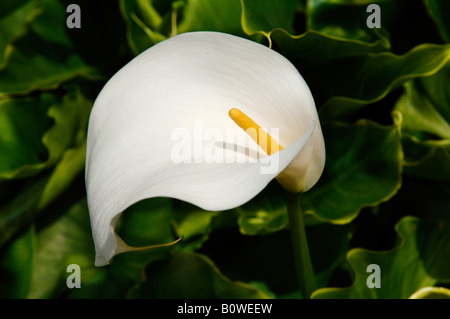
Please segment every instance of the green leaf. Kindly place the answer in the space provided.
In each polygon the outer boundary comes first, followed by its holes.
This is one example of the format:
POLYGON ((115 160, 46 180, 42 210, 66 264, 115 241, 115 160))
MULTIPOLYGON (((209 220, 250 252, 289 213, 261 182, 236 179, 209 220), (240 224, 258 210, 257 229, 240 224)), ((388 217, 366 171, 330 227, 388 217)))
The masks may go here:
POLYGON ((183 236, 183 240, 176 247, 185 250, 194 250, 200 248, 204 242, 208 239, 209 235, 212 230, 212 220, 222 212, 214 211, 206 211, 186 202, 179 201, 175 201, 173 212, 174 216, 174 227, 178 237, 183 236))
POLYGON ((308 2, 307 10, 308 18, 308 29, 313 29, 328 35, 338 37, 367 42, 371 42, 381 40, 387 48, 391 48, 392 52, 400 54, 408 51, 419 44, 426 43, 441 43, 437 30, 433 22, 426 13, 426 8, 422 0, 312 0, 308 2), (372 15, 372 11, 367 12, 367 9, 370 4, 375 4, 379 6, 380 28, 369 28, 367 24, 367 19, 372 15))
POLYGON ((390 47, 389 40, 376 28, 371 29, 367 27, 366 21, 369 15, 366 11, 369 4, 377 4, 381 5, 381 13, 383 24, 383 31, 386 27, 386 22, 393 18, 396 13, 394 9, 398 6, 399 1, 376 1, 370 0, 366 1, 356 0, 345 1, 339 0, 335 1, 319 0, 312 0, 308 2, 307 13, 308 17, 307 21, 309 30, 315 30, 321 33, 334 37, 343 38, 371 43, 369 42, 381 41, 386 48, 390 47))
POLYGON ((401 139, 398 124, 386 127, 361 119, 356 125, 332 124, 323 124, 323 132, 327 149, 325 169, 318 184, 309 191, 304 194, 304 209, 306 213, 313 214, 317 217, 335 223, 347 223, 354 219, 363 207, 374 206, 387 200, 395 194, 400 187, 401 181, 401 168, 403 156, 401 146, 401 139))
POLYGON ((80 267, 81 283, 83 288, 83 283, 90 280, 100 269, 93 267, 94 255, 94 247, 91 234, 89 216, 87 209, 86 201, 82 200, 65 213, 55 221, 38 232, 35 251, 35 257, 33 263, 33 270, 31 286, 28 298, 44 298, 57 297, 68 289, 66 285, 66 280, 70 273, 67 273, 67 266, 71 264, 78 264, 80 267))
POLYGON ((16 239, 4 250, 0 254, 0 275, 2 279, 0 282, 0 298, 6 298, 19 299, 26 298, 31 282, 32 267, 33 261, 35 240, 33 227, 29 227, 29 229, 16 239))
POLYGON ((386 50, 380 42, 366 43, 353 40, 338 38, 327 35, 314 31, 308 31, 298 36, 294 36, 281 29, 277 29, 272 31, 272 39, 276 42, 279 47, 279 51, 293 63, 299 67, 300 72, 306 68, 314 69, 330 61, 368 54, 382 52, 386 50))
POLYGON ((12 42, 25 33, 27 29, 27 23, 33 20, 36 15, 40 13, 39 2, 32 0, 4 0, 0 9, 0 69, 12 48, 12 42))
MULTIPOLYGON (((366 54, 354 57, 346 58, 321 65, 317 70, 317 76, 309 82, 315 87, 321 87, 317 91, 318 95, 329 98, 323 103, 320 115, 322 120, 328 120, 347 117, 351 114, 365 105, 379 101, 395 88, 412 79, 429 76, 438 72, 450 59, 450 46, 444 46, 425 44, 415 48, 402 56, 398 56, 388 52, 372 54, 366 54)), ((324 98, 319 100, 319 106, 321 102, 324 98)))
POLYGON ((128 43, 133 53, 137 55, 157 43, 166 39, 166 37, 158 31, 158 29, 162 22, 162 18, 152 5, 151 1, 120 0, 120 9, 127 26, 127 37, 128 43))
MULTIPOLYGON (((99 268, 94 266, 94 259, 95 255, 86 200, 84 199, 78 203, 51 224, 45 227, 38 232, 34 266, 32 288, 28 297, 33 298, 42 298, 57 297, 67 293, 70 298, 124 298, 131 287, 137 282, 140 272, 147 264, 167 256, 171 248, 156 249, 143 252, 132 252, 116 256, 112 261, 111 265, 99 268), (81 272, 81 289, 69 290, 66 285, 66 280, 69 274, 65 270, 69 264, 79 264, 81 272)), ((171 209, 171 199, 159 198, 144 201, 132 206, 124 212, 119 222, 118 229, 119 233, 128 243, 136 245, 158 243, 168 240, 173 241, 170 224, 171 209)))
MULTIPOLYGON (((442 114, 439 109, 440 108, 446 111, 447 105, 439 104, 442 107, 436 107, 430 100, 427 95, 419 91, 415 86, 413 82, 409 82, 404 84, 405 90, 405 94, 400 98, 395 107, 395 109, 401 113, 403 119, 402 126, 402 130, 412 133, 423 132, 437 136, 441 138, 450 140, 450 118, 446 118, 447 114, 442 114)), ((443 84, 438 84, 433 86, 434 90, 438 90, 440 86, 446 86, 445 81, 443 84)), ((444 99, 445 95, 441 98, 444 99)), ((441 79, 444 81, 447 79, 441 79)))
POLYGON ((450 80, 450 63, 446 63, 438 72, 431 76, 421 78, 415 81, 419 85, 419 89, 426 94, 430 101, 436 109, 449 124, 450 120, 450 91, 448 88, 448 84, 450 80))
POLYGON ((55 119, 55 126, 45 134, 43 138, 43 142, 49 150, 50 155, 49 162, 55 162, 59 160, 48 181, 44 189, 38 205, 38 209, 42 209, 60 195, 84 169, 85 163, 87 127, 90 111, 92 107, 92 102, 85 98, 79 90, 75 89, 67 94, 63 99, 61 104, 52 106, 48 114, 55 119))
MULTIPOLYGON (((251 200, 241 206, 234 209, 234 211, 238 216, 237 222, 239 227, 240 233, 246 235, 265 235, 285 229, 287 229, 289 222, 288 217, 285 191, 275 179, 270 184, 251 200)), ((309 214, 305 216, 305 222, 306 226, 322 225, 323 221, 316 219, 313 215, 309 214)))
POLYGON ((238 221, 240 232, 245 235, 260 235, 267 234, 278 231, 285 228, 288 224, 288 220, 286 202, 283 192, 280 186, 276 182, 270 184, 260 193, 256 197, 245 204, 235 209, 239 216, 238 221))
POLYGON ((44 0, 44 11, 30 23, 30 30, 27 34, 16 41, 4 68, 0 70, 0 96, 15 94, 24 94, 37 89, 52 89, 60 86, 62 82, 81 76, 91 79, 100 79, 101 75, 96 69, 86 64, 75 50, 66 32, 65 23, 66 16, 65 7, 57 0, 44 0))
POLYGON ((45 132, 49 129, 51 122, 46 113, 55 100, 53 96, 46 94, 39 97, 29 97, 17 99, 8 99, 0 100, 0 180, 23 177, 29 176, 39 171, 46 166, 47 152, 41 140, 45 132))
POLYGON ((184 299, 196 299, 200 298, 204 299, 213 298, 254 299, 269 298, 266 294, 250 285, 241 282, 231 281, 223 275, 210 259, 203 255, 194 253, 178 253, 172 255, 169 259, 154 263, 147 267, 145 272, 145 276, 129 295, 132 298, 160 298, 165 299, 169 298, 184 299))
POLYGON ((405 92, 396 103, 395 109, 402 114, 403 147, 405 154, 405 173, 429 179, 442 180, 450 180, 450 169, 448 164, 450 159, 450 93, 448 89, 448 83, 450 80, 450 64, 447 63, 441 70, 434 75, 405 83, 405 92))
POLYGON ((409 297, 409 299, 450 299, 450 290, 446 288, 440 287, 426 287, 419 290, 409 297))
MULTIPOLYGON (((37 215, 36 206, 42 193, 42 191, 49 177, 45 176, 26 184, 21 188, 19 193, 15 193, 0 207, 0 247, 9 241, 14 235, 32 222, 34 217, 37 215)), ((10 187, 10 184, 0 184, 4 188, 10 187)))
POLYGON ((85 142, 88 119, 89 114, 92 107, 92 102, 86 99, 79 90, 75 89, 70 91, 63 97, 59 103, 56 103, 49 109, 48 116, 54 119, 55 125, 43 136, 43 142, 47 147, 50 154, 49 156, 51 160, 55 161, 60 158, 64 151, 73 146, 77 146, 85 142))
POLYGON ((450 163, 450 140, 430 141, 422 141, 412 136, 404 134, 402 139, 402 143, 405 155, 404 168, 404 173, 407 174, 427 179, 445 181, 450 181, 450 167, 448 163, 450 163))
POLYGON ((83 173, 85 165, 86 153, 86 142, 80 145, 65 151, 61 159, 55 167, 46 184, 39 199, 37 206, 37 210, 42 210, 55 200, 69 187, 76 177, 83 173))
MULTIPOLYGON (((170 198, 151 198, 139 202, 126 209, 120 218, 117 227, 117 233, 125 242, 131 246, 145 246, 155 244, 159 244, 165 241, 172 241, 176 238, 174 238, 171 225, 173 205, 173 200, 170 198)), ((128 254, 135 254, 133 252, 128 254)))
POLYGON ((241 0, 242 10, 242 28, 248 35, 252 35, 256 33, 260 33, 269 38, 272 31, 277 28, 286 30, 290 35, 294 32, 293 27, 295 14, 300 2, 296 0, 280 0, 275 2, 268 0, 241 0))
MULTIPOLYGON (((151 198, 139 202, 126 209, 119 220, 116 230, 118 234, 128 245, 138 247, 172 242, 176 239, 172 228, 173 212, 173 200, 169 198, 151 198)), ((111 263, 113 269, 121 269, 126 272, 125 276, 133 280, 137 280, 139 271, 150 262, 165 257, 175 246, 158 248, 142 251, 130 252, 116 256, 111 263)))
POLYGON ((207 0, 187 0, 183 8, 182 13, 183 17, 178 26, 178 33, 181 33, 195 31, 218 31, 245 37, 246 36, 241 27, 241 5, 239 0, 217 0, 213 1, 207 0))
POLYGON ((441 70, 450 58, 450 47, 442 45, 423 44, 402 55, 396 55, 390 52, 385 52, 383 44, 379 41, 369 43, 334 37, 311 31, 295 37, 282 30, 274 30, 271 35, 280 52, 290 60, 299 70, 311 89, 320 113, 321 120, 329 120, 344 119, 364 106, 381 100, 390 92, 411 79, 430 76, 441 70))
MULTIPOLYGON (((70 291, 70 298, 125 298, 128 292, 131 288, 138 281, 139 277, 145 266, 163 258, 166 258, 175 247, 171 247, 157 248, 144 251, 129 252, 117 255, 111 261, 110 265, 100 268, 94 268, 99 271, 87 280, 81 283, 83 288, 70 291)), ((144 246, 175 241, 171 225, 173 200, 169 198, 153 198, 141 201, 126 209, 121 216, 116 227, 116 231, 121 238, 128 244, 132 246, 144 246)), ((86 270, 94 267, 94 261, 93 257, 86 266, 86 270)), ((85 240, 93 243, 91 234, 85 240)))
POLYGON ((448 18, 448 12, 450 12, 450 3, 445 0, 426 0, 424 1, 428 8, 429 12, 433 18, 440 32, 443 39, 448 43, 450 43, 450 22, 448 18))
POLYGON ((56 165, 55 169, 44 175, 25 183, 19 192, 7 199, 0 209, 0 228, 2 232, 0 239, 0 246, 3 244, 25 225, 30 222, 43 211, 63 193, 67 191, 74 181, 83 171, 85 159, 86 130, 89 112, 92 105, 79 91, 75 90, 70 92, 60 99, 48 94, 35 98, 27 98, 3 100, 6 106, 0 109, 7 112, 11 103, 11 116, 0 122, 7 124, 0 132, 0 141, 4 142, 6 146, 0 143, 0 147, 8 147, 15 150, 6 153, 4 164, 9 160, 16 165, 13 170, 1 172, 0 179, 7 180, 28 177, 56 165), (26 162, 28 158, 23 155, 42 145, 46 145, 47 151, 39 162, 26 162), (54 119, 55 124, 42 135, 42 130, 35 129, 35 125, 42 125, 50 118, 40 118, 46 113, 54 119), (27 117, 40 110, 39 104, 45 104, 39 115, 33 115, 33 119, 27 117), (8 141, 7 136, 17 136, 15 140, 8 141), (20 162, 13 162, 14 159, 20 159, 19 155, 25 158, 20 162), (28 148, 24 154, 20 153, 21 148, 28 148), (42 143, 38 140, 42 138, 42 143))
MULTIPOLYGON (((432 286, 439 281, 450 281, 450 272, 446 258, 450 253, 450 223, 434 220, 422 220, 412 217, 405 217, 396 226, 399 238, 399 243, 397 247, 388 251, 371 251, 363 249, 352 249, 346 256, 354 272, 354 283, 348 288, 325 288, 314 291, 312 298, 324 299, 336 298, 343 299, 353 298, 360 299, 370 299, 374 298, 385 299, 406 299, 420 288, 432 286), (372 264, 378 265, 380 269, 380 288, 369 288, 367 284, 368 278, 373 271, 367 271, 367 267, 372 264)), ((370 283, 374 281, 369 278, 370 283)))
POLYGON ((28 177, 55 164, 60 158, 65 150, 77 143, 83 143, 85 138, 88 116, 92 103, 84 98, 78 91, 71 91, 61 99, 49 94, 43 94, 36 98, 17 98, 0 100, 0 160, 0 180, 28 177), (50 127, 50 118, 54 119, 54 125, 50 127))

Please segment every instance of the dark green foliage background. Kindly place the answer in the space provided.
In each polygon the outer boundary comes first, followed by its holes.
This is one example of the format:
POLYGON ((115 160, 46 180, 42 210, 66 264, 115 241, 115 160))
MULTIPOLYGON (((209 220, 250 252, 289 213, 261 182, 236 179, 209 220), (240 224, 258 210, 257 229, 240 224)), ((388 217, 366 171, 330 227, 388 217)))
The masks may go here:
POLYGON ((301 297, 296 284, 284 194, 275 181, 259 195, 243 206, 227 212, 206 212, 186 203, 167 198, 148 199, 126 210, 116 229, 130 245, 147 245, 169 242, 184 234, 184 241, 172 247, 117 255, 107 267, 96 268, 84 183, 84 168, 87 123, 93 102, 107 80, 133 57, 153 45, 177 33, 202 30, 218 31, 239 35, 272 47, 294 63, 310 87, 317 104, 327 149, 326 168, 318 184, 303 196, 309 243, 319 288, 313 293, 312 298, 407 298, 422 287, 450 287, 450 10, 448 0, 278 0, 130 0, 108 1, 3 0, 0 6, 0 298, 296 298, 301 297), (81 29, 68 29, 66 8, 72 2, 81 6, 81 29), (74 263, 81 266, 81 289, 66 288, 67 266, 74 263), (367 29, 367 5, 377 3, 381 9, 381 29, 367 29), (381 288, 369 289, 366 284, 368 264, 378 264, 381 268, 381 288))

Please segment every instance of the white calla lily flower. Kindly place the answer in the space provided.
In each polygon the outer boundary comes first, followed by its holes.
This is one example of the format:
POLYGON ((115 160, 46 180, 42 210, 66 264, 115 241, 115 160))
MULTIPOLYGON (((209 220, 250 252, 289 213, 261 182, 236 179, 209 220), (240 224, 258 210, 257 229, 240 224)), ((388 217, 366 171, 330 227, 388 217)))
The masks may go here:
POLYGON ((135 249, 122 242, 115 232, 116 221, 125 209, 143 199, 155 197, 169 197, 186 201, 207 210, 224 210, 238 207, 253 198, 275 177, 288 191, 297 192, 306 191, 316 183, 323 170, 325 159, 324 142, 314 101, 307 85, 294 66, 285 58, 271 49, 246 39, 217 32, 194 32, 181 34, 155 45, 132 60, 111 78, 96 99, 89 119, 86 162, 86 184, 91 223, 96 252, 95 265, 106 265, 115 254, 135 249), (248 120, 245 113, 263 128, 279 130, 276 140, 284 148, 269 155, 262 152, 257 143, 248 140, 245 124, 239 124, 239 118, 248 120), (223 161, 205 157, 215 149, 221 151, 223 161), (256 150, 258 156, 249 156, 249 150, 256 150), (245 160, 237 160, 245 152, 245 160), (269 169, 268 164, 277 163, 269 169))

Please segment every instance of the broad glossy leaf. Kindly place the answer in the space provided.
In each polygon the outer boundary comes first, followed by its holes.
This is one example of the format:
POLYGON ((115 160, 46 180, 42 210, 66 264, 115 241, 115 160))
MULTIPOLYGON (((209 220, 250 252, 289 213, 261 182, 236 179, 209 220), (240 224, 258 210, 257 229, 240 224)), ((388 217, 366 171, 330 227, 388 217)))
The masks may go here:
POLYGON ((165 299, 169 298, 188 299, 229 298, 238 299, 269 298, 266 294, 259 290, 247 284, 240 282, 232 281, 225 277, 209 258, 203 255, 195 253, 178 253, 172 255, 169 259, 157 262, 152 264, 146 268, 145 276, 139 284, 134 288, 130 295, 133 298, 160 298, 165 299))
POLYGON ((367 42, 371 42, 381 40, 387 48, 398 54, 406 52, 418 45, 424 43, 441 43, 435 26, 430 18, 427 14, 426 8, 422 0, 310 0, 307 7, 308 21, 308 28, 319 31, 325 34, 332 36, 367 42), (367 19, 372 20, 372 11, 367 12, 368 6, 372 4, 379 5, 380 28, 368 28, 367 19))
POLYGON ((212 229, 212 222, 215 217, 221 213, 216 211, 206 211, 186 202, 179 201, 175 201, 173 210, 174 218, 173 224, 177 234, 177 236, 183 237, 183 241, 177 245, 177 249, 188 250, 194 250, 200 248, 203 243, 207 240, 212 229))
POLYGON ((270 184, 259 194, 256 197, 240 207, 236 208, 235 210, 239 216, 238 221, 240 232, 245 235, 260 235, 278 231, 287 227, 288 223, 287 209, 285 197, 280 186, 276 182, 270 184))
MULTIPOLYGON (((159 244, 171 242, 176 239, 172 226, 173 214, 173 200, 169 198, 152 198, 136 203, 123 212, 117 226, 119 236, 128 244, 135 247, 159 244)), ((150 262, 161 258, 167 255, 176 246, 167 247, 152 249, 145 251, 141 251, 131 252, 116 256, 114 262, 111 264, 114 269, 122 269, 127 272, 125 277, 136 279, 140 270, 150 262)))
POLYGON ((61 99, 53 95, 43 94, 35 98, 17 98, 0 100, 0 159, 0 180, 25 177, 35 174, 43 169, 55 164, 67 148, 78 143, 83 143, 89 113, 92 103, 84 98, 78 91, 71 91, 61 99), (55 121, 51 127, 51 119, 55 121))
MULTIPOLYGON (((165 13, 163 17, 155 7, 161 5, 155 1, 137 0, 129 1, 121 0, 120 4, 122 15, 127 23, 127 36, 130 47, 135 55, 142 52, 151 46, 173 35, 186 32, 197 31, 218 31, 243 36, 245 36, 240 24, 241 6, 239 0, 219 0, 215 1, 201 0, 175 1, 170 4, 171 8, 169 13, 165 13)), ((164 5, 168 7, 168 2, 164 5)))
POLYGON ((450 79, 450 63, 446 63, 438 72, 431 76, 421 78, 415 81, 418 85, 420 91, 427 95, 428 98, 433 105, 442 117, 450 124, 450 91, 449 87, 450 79))
MULTIPOLYGON (((243 205, 234 209, 238 216, 237 222, 241 233, 245 235, 264 235, 279 231, 288 228, 289 222, 288 217, 285 191, 277 181, 273 181, 261 192, 255 197, 243 205)), ((308 226, 313 226, 321 224, 325 222, 316 219, 313 215, 309 214, 305 216, 305 224, 308 226)))
MULTIPOLYGON (((15 194, 1 205, 0 210, 0 248, 6 243, 19 231, 27 227, 33 220, 37 214, 36 207, 49 176, 45 176, 35 180, 34 180, 22 186, 19 193, 12 193, 15 194)), ((7 184, 0 184, 5 188, 11 186, 7 184)))
POLYGON ((49 109, 48 116, 53 118, 55 124, 53 126, 45 135, 43 138, 43 142, 49 150, 50 156, 54 158, 55 160, 60 157, 65 150, 72 146, 77 146, 84 143, 89 113, 92 106, 92 102, 85 98, 79 90, 75 89, 68 92, 61 100, 56 103, 49 109))
POLYGON ((450 181, 450 140, 428 141, 422 141, 413 136, 403 134, 402 143, 405 155, 404 168, 404 173, 407 174, 431 180, 450 181))
MULTIPOLYGON (((409 82, 404 84, 405 90, 405 94, 400 98, 395 107, 395 109, 401 113, 403 118, 402 127, 404 131, 417 134, 424 132, 442 139, 450 140, 450 116, 450 111, 448 111, 450 104, 439 102, 445 99, 445 95, 441 95, 437 104, 432 103, 426 92, 421 92, 413 82, 409 82), (441 108, 443 112, 439 112, 441 108)), ((431 87, 435 90, 439 90, 439 87, 449 86, 446 78, 441 78, 443 83, 437 83, 431 87)))
POLYGON ((178 26, 178 33, 181 33, 193 31, 218 31, 245 37, 246 36, 241 27, 241 4, 239 0, 217 0, 213 1, 207 0, 187 0, 182 10, 182 15, 183 17, 178 26))
POLYGON ((450 46, 425 44, 416 47, 403 55, 395 55, 390 52, 386 52, 382 42, 365 43, 358 41, 333 37, 312 31, 307 32, 298 36, 293 36, 282 30, 274 30, 271 36, 281 53, 294 63, 308 84, 315 98, 322 120, 333 120, 346 118, 354 112, 366 105, 379 101, 390 92, 409 80, 416 78, 429 76, 439 71, 450 58, 450 46))
POLYGON ((242 8, 242 28, 249 36, 259 32, 269 38, 271 31, 278 28, 286 30, 290 34, 294 33, 293 27, 295 14, 300 2, 296 0, 281 0, 277 1, 263 0, 241 0, 242 8))
MULTIPOLYGON (((141 269, 151 262, 165 257, 171 248, 165 249, 157 249, 141 252, 133 252, 117 256, 110 266, 99 268, 94 266, 94 259, 95 255, 91 232, 88 210, 85 199, 75 205, 66 213, 38 233, 33 274, 33 283, 29 298, 39 298, 56 297, 64 293, 69 293, 69 298, 124 298, 129 290, 138 279, 141 269), (72 263, 80 265, 82 289, 67 290, 66 282, 68 274, 66 271, 67 266, 72 263)), ((171 212, 171 199, 157 198, 141 202, 129 208, 121 218, 118 227, 120 235, 130 243, 137 245, 146 245, 167 240, 173 240, 170 224, 171 212)))
POLYGON ((55 97, 45 94, 39 97, 7 99, 0 100, 0 181, 2 180, 32 175, 43 168, 48 157, 47 151, 41 140, 46 131, 51 127, 51 120, 47 116, 47 111, 55 101, 55 97))
POLYGON ((0 298, 6 298, 19 299, 26 298, 30 286, 34 253, 35 240, 33 227, 29 227, 29 229, 16 239, 4 250, 0 254, 0 298))
MULTIPOLYGON (((124 298, 133 285, 137 282, 142 271, 148 264, 167 257, 176 247, 172 246, 170 247, 159 248, 143 251, 137 251, 121 254, 116 256, 109 266, 98 268, 94 267, 94 255, 90 256, 89 262, 86 266, 87 271, 91 268, 99 270, 95 275, 82 283, 83 289, 74 290, 70 292, 70 298, 124 298)), ((171 224, 172 220, 172 210, 173 200, 168 198, 152 198, 136 203, 123 212, 119 220, 116 228, 119 235, 129 244, 136 247, 171 242, 176 239, 173 233, 171 224)), ((84 239, 93 244, 91 234, 84 239)))
POLYGON ((386 48, 391 47, 388 39, 376 28, 368 28, 366 22, 370 14, 366 12, 369 4, 381 4, 381 13, 383 24, 383 32, 386 28, 385 23, 394 17, 395 12, 394 10, 400 1, 367 1, 339 0, 335 1, 321 0, 310 0, 307 9, 308 18, 307 21, 309 30, 315 30, 324 34, 335 37, 366 42, 370 42, 381 41, 386 48))
POLYGON ((448 12, 450 12, 450 3, 445 0, 424 0, 425 4, 428 6, 429 12, 437 25, 443 39, 448 43, 450 43, 450 22, 448 18, 448 12))
MULTIPOLYGON (((29 223, 60 195, 68 189, 83 170, 85 159, 85 139, 88 114, 93 102, 88 101, 79 91, 75 90, 70 92, 61 99, 51 95, 45 94, 36 98, 23 98, 11 100, 2 100, 6 103, 15 102, 10 106, 14 117, 10 117, 5 120, 7 126, 0 132, 0 136, 12 132, 21 138, 10 141, 9 147, 18 150, 25 147, 29 153, 39 145, 46 146, 45 156, 38 162, 18 162, 19 166, 8 172, 2 172, 1 179, 6 180, 28 177, 56 165, 54 170, 45 175, 24 183, 19 193, 14 193, 15 197, 7 198, 0 208, 0 245, 3 244, 25 225, 29 223), (35 129, 35 125, 42 125, 52 117, 55 123, 44 134, 40 131, 35 129), (39 105, 43 100, 46 104, 42 114, 31 119, 27 117, 40 110, 39 105), (12 131, 6 127, 13 127, 12 131), (48 113, 48 117, 42 117, 48 113)), ((6 152, 6 158, 3 163, 8 163, 6 159, 14 159, 11 152, 6 152)), ((16 157, 21 154, 17 150, 16 157)), ((2 110, 7 111, 6 105, 2 110)))
POLYGON ((408 298, 411 299, 450 299, 450 290, 446 288, 442 287, 427 287, 420 289, 408 298))
POLYGON ((94 246, 92 241, 86 201, 84 200, 75 205, 69 210, 48 226, 40 230, 37 234, 35 253, 33 264, 32 284, 28 296, 30 298, 43 298, 56 297, 68 289, 66 285, 66 279, 71 274, 67 272, 67 266, 71 264, 77 264, 80 266, 81 284, 87 281, 95 275, 98 270, 93 267, 94 251, 94 246))
POLYGON ((119 236, 132 246, 145 246, 160 243, 166 241, 174 241, 171 224, 173 205, 173 200, 169 198, 151 198, 139 202, 133 205, 122 213, 117 226, 119 236), (153 225, 159 225, 157 227, 153 225))
POLYGON ((38 209, 42 209, 59 196, 84 169, 85 163, 87 126, 89 114, 92 107, 92 102, 82 95, 79 90, 73 90, 64 97, 61 103, 53 106, 49 109, 49 114, 55 121, 55 125, 46 134, 42 140, 49 150, 50 154, 50 161, 58 161, 44 189, 38 205, 38 209))
POLYGON ((448 84, 450 80, 450 64, 447 63, 440 71, 433 75, 405 83, 405 92, 400 98, 394 108, 402 114, 403 147, 405 152, 405 173, 429 179, 444 180, 450 180, 450 168, 448 164, 450 159, 450 92, 448 88, 448 84))
POLYGON ((43 190, 38 202, 37 207, 38 210, 42 210, 55 200, 69 187, 76 177, 83 173, 85 165, 86 151, 86 142, 80 145, 69 149, 64 152, 60 160, 52 172, 43 190))
POLYGON ((0 69, 4 62, 4 61, 12 47, 11 46, 12 41, 13 41, 26 32, 27 23, 32 20, 40 11, 39 2, 35 0, 3 0, 0 9, 0 69))
POLYGON ((367 54, 329 62, 322 65, 316 69, 317 75, 310 82, 313 87, 321 87, 317 90, 320 97, 327 97, 320 111, 322 120, 344 118, 365 105, 379 101, 395 88, 412 79, 429 76, 438 72, 450 59, 450 46, 444 46, 425 44, 415 48, 401 56, 388 53, 367 54))
POLYGON ((334 124, 326 124, 322 126, 327 147, 326 162, 324 173, 316 186, 303 195, 305 212, 313 214, 320 219, 328 220, 334 223, 348 223, 356 217, 361 208, 369 206, 375 206, 393 196, 400 187, 402 158, 401 139, 398 124, 384 127, 362 119, 356 125, 334 124))
POLYGON ((128 43, 133 53, 136 55, 144 51, 153 45, 167 38, 158 31, 163 19, 153 6, 152 1, 132 0, 120 0, 120 9, 127 26, 127 37, 128 43))
POLYGON ((79 76, 100 80, 101 76, 94 67, 87 65, 75 50, 65 30, 66 16, 65 7, 58 0, 44 0, 44 11, 30 23, 30 31, 14 43, 14 48, 9 55, 8 62, 0 72, 0 96, 12 94, 24 94, 37 89, 51 89, 60 86, 64 82, 79 76))
POLYGON ((450 256, 450 226, 448 222, 433 220, 422 220, 412 217, 404 217, 397 225, 396 229, 398 233, 399 243, 397 247, 388 251, 371 251, 363 249, 352 249, 347 255, 347 259, 354 272, 354 283, 348 288, 325 288, 314 291, 312 298, 338 298, 342 299, 353 298, 405 299, 409 297, 420 288, 432 286, 438 282, 450 281, 450 271, 448 267, 448 256, 450 256), (368 278, 374 271, 367 271, 367 267, 372 264, 380 266, 380 288, 369 288, 367 284, 368 278))
POLYGON ((300 69, 298 70, 303 74, 304 70, 314 69, 326 63, 341 59, 369 54, 382 52, 386 50, 382 44, 378 41, 371 43, 366 43, 353 40, 334 37, 311 30, 299 35, 291 35, 284 30, 280 29, 275 29, 271 34, 273 40, 277 43, 279 51, 300 69))

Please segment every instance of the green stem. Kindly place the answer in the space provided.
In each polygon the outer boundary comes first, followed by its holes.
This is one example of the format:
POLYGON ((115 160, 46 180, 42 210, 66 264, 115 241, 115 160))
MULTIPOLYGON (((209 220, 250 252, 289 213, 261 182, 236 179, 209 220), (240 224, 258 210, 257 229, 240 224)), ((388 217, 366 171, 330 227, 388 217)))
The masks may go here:
POLYGON ((287 204, 291 236, 296 270, 299 287, 302 295, 305 299, 310 297, 312 293, 316 288, 315 278, 309 251, 302 208, 301 207, 301 193, 295 193, 287 192, 287 204))

